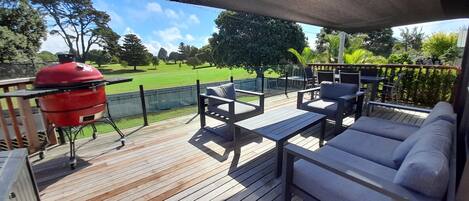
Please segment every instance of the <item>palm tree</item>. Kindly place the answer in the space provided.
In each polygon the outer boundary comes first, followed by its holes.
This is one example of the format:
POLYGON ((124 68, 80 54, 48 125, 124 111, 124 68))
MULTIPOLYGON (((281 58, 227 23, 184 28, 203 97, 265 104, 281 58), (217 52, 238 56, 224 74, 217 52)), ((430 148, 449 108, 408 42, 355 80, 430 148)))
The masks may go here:
POLYGON ((314 60, 314 56, 313 52, 309 47, 305 47, 301 53, 301 54, 296 50, 292 48, 289 48, 288 51, 294 55, 295 55, 299 63, 304 67, 306 67, 308 64, 313 62, 314 60))
POLYGON ((374 56, 373 53, 367 50, 362 49, 358 49, 350 53, 344 55, 344 59, 345 63, 350 64, 358 64, 369 63, 370 59, 374 56))

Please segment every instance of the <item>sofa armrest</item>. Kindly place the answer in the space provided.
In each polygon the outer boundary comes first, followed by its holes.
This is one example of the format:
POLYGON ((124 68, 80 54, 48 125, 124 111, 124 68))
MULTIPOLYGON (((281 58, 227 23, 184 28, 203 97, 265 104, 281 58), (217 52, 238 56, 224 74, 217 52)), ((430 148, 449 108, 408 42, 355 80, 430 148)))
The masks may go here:
POLYGON ((259 96, 264 96, 264 93, 257 92, 244 90, 236 89, 235 88, 235 92, 243 93, 245 94, 259 96))
POLYGON ((298 91, 297 94, 297 109, 300 109, 301 105, 302 105, 303 101, 304 94, 309 92, 311 93, 317 91, 321 90, 320 89, 320 87, 314 87, 316 88, 312 88, 298 91))
POLYGON ((305 160, 317 166, 360 185, 364 186, 384 195, 389 197, 394 200, 409 200, 412 196, 410 192, 406 189, 389 181, 352 167, 338 161, 333 160, 314 152, 293 144, 289 144, 284 147, 284 160, 289 162, 284 163, 283 171, 282 175, 285 175, 282 182, 286 184, 291 184, 293 175, 292 172, 284 172, 287 171, 293 171, 293 167, 286 167, 290 165, 293 166, 293 158, 297 158, 305 160))
POLYGON ((369 116, 370 111, 369 111, 371 107, 369 106, 379 106, 391 108, 398 109, 413 111, 418 112, 429 113, 433 110, 429 109, 416 107, 401 105, 388 103, 384 103, 375 101, 370 101, 368 102, 368 106, 367 115, 369 116))

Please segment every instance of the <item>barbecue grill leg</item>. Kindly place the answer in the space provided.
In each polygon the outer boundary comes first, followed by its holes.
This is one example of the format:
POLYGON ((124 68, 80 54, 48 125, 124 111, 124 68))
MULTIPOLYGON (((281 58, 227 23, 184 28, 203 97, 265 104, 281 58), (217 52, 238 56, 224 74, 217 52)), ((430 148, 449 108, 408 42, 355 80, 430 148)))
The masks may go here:
POLYGON ((74 170, 76 166, 77 163, 76 158, 76 150, 75 143, 76 137, 81 130, 81 128, 79 129, 75 132, 73 132, 72 128, 65 128, 67 129, 62 129, 62 130, 67 137, 69 141, 70 148, 70 152, 69 165, 72 170, 74 170))
POLYGON ((126 139, 124 134, 122 132, 116 125, 114 121, 110 117, 106 117, 105 120, 106 120, 105 122, 112 126, 120 136, 121 138, 120 137, 120 141, 123 147, 124 146, 125 146, 126 139))
POLYGON ((92 124, 91 125, 93 131, 92 136, 93 139, 95 139, 97 138, 97 130, 95 124, 94 123, 92 124))

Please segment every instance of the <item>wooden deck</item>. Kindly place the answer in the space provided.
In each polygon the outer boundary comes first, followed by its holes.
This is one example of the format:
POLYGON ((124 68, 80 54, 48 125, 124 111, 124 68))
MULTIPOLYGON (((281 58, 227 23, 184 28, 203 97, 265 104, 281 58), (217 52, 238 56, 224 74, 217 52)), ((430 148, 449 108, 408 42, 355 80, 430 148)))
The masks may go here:
MULTIPOLYGON (((78 166, 76 170, 69 170, 67 162, 68 146, 57 146, 47 152, 46 159, 38 161, 36 156, 31 158, 39 187, 41 198, 46 201, 51 200, 278 200, 280 193, 280 180, 274 177, 274 142, 251 135, 245 134, 240 158, 233 160, 232 144, 213 134, 199 129, 199 121, 195 114, 158 123, 142 128, 136 128, 124 131, 129 134, 126 147, 120 147, 118 134, 101 135, 97 140, 84 139, 77 143, 78 166)), ((373 112, 373 116, 416 124, 421 124, 425 115, 413 112, 404 112, 378 108, 373 112)), ((319 125, 292 138, 288 141, 314 151, 318 147, 319 125)), ((290 94, 290 99, 283 95, 266 99, 267 110, 278 107, 295 107, 296 101, 294 94, 290 94)), ((333 124, 328 122, 326 135, 331 131, 333 124)), ((208 125, 215 126, 217 122, 208 118, 208 125)), ((354 122, 352 118, 347 118, 344 123, 348 125, 354 122)))

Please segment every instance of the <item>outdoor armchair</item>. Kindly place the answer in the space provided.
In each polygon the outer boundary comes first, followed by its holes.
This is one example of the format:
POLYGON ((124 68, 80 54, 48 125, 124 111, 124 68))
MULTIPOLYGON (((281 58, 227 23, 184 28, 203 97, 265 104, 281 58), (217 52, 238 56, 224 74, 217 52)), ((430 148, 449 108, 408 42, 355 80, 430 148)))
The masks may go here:
POLYGON ((298 92, 297 103, 297 108, 322 114, 327 115, 327 118, 335 121, 336 123, 335 129, 337 134, 339 132, 342 126, 343 118, 355 113, 355 119, 357 119, 361 116, 363 100, 364 93, 359 91, 357 85, 352 84, 338 83, 321 83, 320 87, 309 89, 303 90, 298 92), (304 97, 303 99, 305 93, 311 93, 312 100, 304 102, 304 97), (314 98, 314 93, 319 91, 319 98, 314 98))
POLYGON ((233 83, 226 84, 214 87, 207 87, 207 91, 206 94, 201 94, 199 97, 200 125, 203 129, 206 125, 206 116, 219 120, 227 124, 229 132, 220 135, 229 140, 233 139, 234 128, 233 124, 238 121, 246 119, 264 113, 264 93, 235 89, 233 83), (259 97, 259 104, 254 104, 240 101, 236 99, 236 93, 239 93, 251 95, 259 97))

